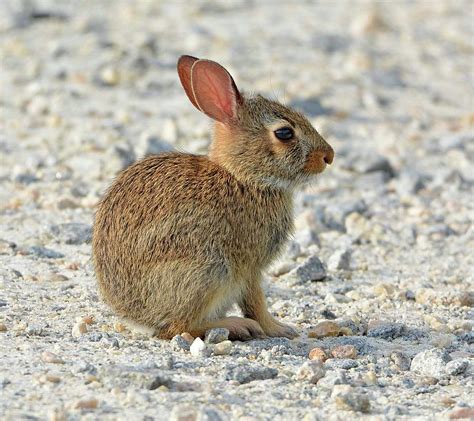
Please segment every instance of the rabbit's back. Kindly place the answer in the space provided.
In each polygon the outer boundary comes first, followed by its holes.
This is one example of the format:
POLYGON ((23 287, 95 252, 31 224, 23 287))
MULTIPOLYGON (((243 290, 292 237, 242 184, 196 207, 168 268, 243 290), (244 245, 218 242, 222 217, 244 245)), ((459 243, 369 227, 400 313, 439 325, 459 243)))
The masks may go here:
MULTIPOLYGON (((257 272, 267 265, 283 245, 292 227, 291 198, 281 191, 269 189, 263 190, 240 182, 222 167, 210 161, 207 157, 176 153, 170 153, 146 158, 134 164, 121 173, 105 195, 97 210, 93 239, 94 261, 102 294, 107 301, 120 312, 119 306, 127 302, 127 308, 141 308, 140 290, 143 297, 149 297, 157 285, 150 286, 150 282, 178 282, 169 273, 160 278, 160 267, 178 262, 181 278, 186 277, 181 271, 213 272, 211 277, 223 279, 246 278, 252 270, 257 272), (133 298, 134 303, 130 304, 123 295, 133 298)), ((195 273, 196 290, 207 286, 198 284, 207 281, 195 273)))

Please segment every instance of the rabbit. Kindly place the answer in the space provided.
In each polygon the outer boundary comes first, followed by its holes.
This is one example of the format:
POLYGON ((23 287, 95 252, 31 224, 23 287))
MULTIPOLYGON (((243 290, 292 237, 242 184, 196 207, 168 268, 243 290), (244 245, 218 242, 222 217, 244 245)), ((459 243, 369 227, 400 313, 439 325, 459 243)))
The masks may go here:
POLYGON ((245 95, 239 91, 230 73, 217 62, 185 55, 179 58, 177 69, 181 83, 191 103, 199 110, 215 121, 214 135, 208 156, 171 152, 143 158, 120 173, 98 205, 93 232, 93 260, 101 296, 119 316, 165 340, 187 331, 194 337, 203 337, 209 328, 228 328, 230 340, 245 340, 268 337, 298 337, 295 329, 276 320, 268 311, 262 285, 262 273, 281 252, 293 229, 293 195, 296 188, 311 180, 333 161, 334 151, 303 115, 281 104, 258 95, 245 95), (226 317, 226 313, 235 303, 241 308, 243 317, 226 317))

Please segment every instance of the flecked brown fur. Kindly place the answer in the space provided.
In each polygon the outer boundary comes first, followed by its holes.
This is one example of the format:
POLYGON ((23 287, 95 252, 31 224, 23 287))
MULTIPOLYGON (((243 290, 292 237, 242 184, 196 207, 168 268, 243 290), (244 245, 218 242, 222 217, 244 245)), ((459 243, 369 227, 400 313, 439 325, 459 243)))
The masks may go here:
MULTIPOLYGON (((297 334, 292 328, 275 320, 267 310, 261 283, 263 271, 281 251, 292 229, 292 195, 294 188, 325 168, 325 160, 332 161, 333 152, 304 116, 282 105, 259 96, 247 98, 236 91, 232 110, 227 103, 226 114, 211 110, 218 119, 209 157, 178 153, 170 153, 147 157, 124 170, 107 191, 97 210, 93 236, 93 257, 101 296, 120 316, 152 329, 159 337, 170 338, 185 331, 201 337, 211 327, 227 327, 233 339, 248 339, 265 335, 293 337, 297 334), (273 133, 277 125, 294 127, 295 141, 282 144, 273 133), (239 304, 245 318, 224 317, 234 303, 239 304)), ((220 74, 224 84, 230 78, 226 89, 237 89, 230 75, 220 74)), ((211 74, 222 71, 217 63, 212 62, 211 74)), ((200 80, 194 80, 183 87, 191 98, 190 86, 200 80)), ((212 101, 207 97, 192 104, 207 104, 212 101)), ((199 60, 186 56, 189 67, 199 60)), ((190 67, 179 73, 185 77, 192 73, 190 67)))

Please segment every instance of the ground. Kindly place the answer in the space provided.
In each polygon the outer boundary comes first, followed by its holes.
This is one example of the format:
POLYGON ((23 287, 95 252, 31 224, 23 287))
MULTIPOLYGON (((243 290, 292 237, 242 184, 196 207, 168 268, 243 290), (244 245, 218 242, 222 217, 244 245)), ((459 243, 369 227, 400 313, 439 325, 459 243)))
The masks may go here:
POLYGON ((0 51, 1 73, 0 116, 0 415, 2 419, 277 420, 410 419, 425 420, 473 417, 473 315, 474 178, 473 41, 474 12, 472 1, 311 2, 307 1, 62 1, 6 0, 0 4, 0 51), (223 355, 211 344, 191 353, 185 340, 162 341, 128 331, 99 298, 91 262, 90 235, 95 205, 117 172, 142 156, 172 148, 205 154, 210 138, 210 121, 191 106, 180 86, 174 65, 181 54, 212 58, 227 66, 243 91, 258 92, 302 110, 337 153, 333 164, 316 182, 296 195, 296 233, 283 257, 265 274, 269 309, 279 319, 294 326, 301 335, 295 340, 271 339, 220 345, 223 355), (325 352, 329 358, 323 363, 308 358, 314 347, 325 352))

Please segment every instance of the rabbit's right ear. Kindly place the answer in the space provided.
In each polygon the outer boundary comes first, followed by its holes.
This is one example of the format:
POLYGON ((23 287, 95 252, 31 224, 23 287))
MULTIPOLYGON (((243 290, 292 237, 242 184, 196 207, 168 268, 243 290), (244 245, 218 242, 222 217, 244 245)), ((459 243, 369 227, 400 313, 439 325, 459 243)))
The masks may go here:
POLYGON ((238 105, 242 103, 242 97, 239 92, 233 79, 226 69, 216 62, 209 60, 198 60, 192 65, 191 72, 191 83, 195 101, 200 110, 213 119, 226 124, 230 124, 237 120, 237 111, 238 105))
POLYGON ((202 111, 200 107, 197 105, 192 87, 191 80, 191 70, 195 62, 197 62, 199 59, 195 57, 187 55, 184 55, 179 58, 177 65, 177 69, 180 80, 183 87, 189 99, 195 107, 202 111))

